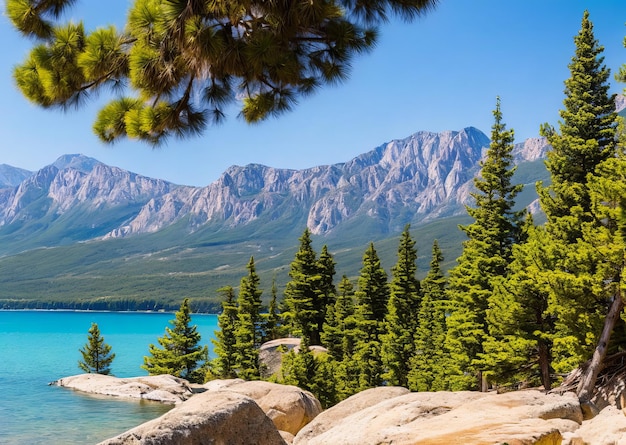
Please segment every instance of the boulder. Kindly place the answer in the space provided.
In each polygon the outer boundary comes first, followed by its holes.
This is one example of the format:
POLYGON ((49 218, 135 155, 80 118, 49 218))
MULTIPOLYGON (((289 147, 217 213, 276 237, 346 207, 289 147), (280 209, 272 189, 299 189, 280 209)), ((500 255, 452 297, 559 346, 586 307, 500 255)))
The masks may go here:
POLYGON ((320 402, 309 392, 294 386, 284 385, 261 381, 245 381, 238 379, 232 380, 218 380, 207 383, 203 386, 209 392, 218 392, 229 391, 244 395, 253 399, 273 422, 279 430, 295 435, 307 424, 317 416, 322 410, 320 402))
POLYGON ((349 413, 345 406, 359 406, 350 398, 328 410, 295 436, 294 445, 350 444, 359 445, 390 443, 397 445, 461 443, 468 445, 494 443, 555 445, 562 442, 561 430, 573 432, 582 421, 582 414, 578 400, 574 394, 568 393, 562 396, 554 394, 547 395, 538 391, 530 390, 503 394, 466 392, 406 393, 384 399, 377 403, 366 403, 364 408, 353 412, 339 421, 339 416, 349 413), (317 425, 329 418, 334 420, 329 428, 317 425))
MULTIPOLYGON (((290 351, 299 352, 300 342, 300 338, 295 338, 289 337, 287 338, 282 338, 269 341, 261 345, 259 349, 259 359, 261 376, 263 379, 267 379, 277 374, 280 370, 282 363, 282 358, 283 354, 290 351)), ((327 352, 327 349, 322 346, 316 345, 308 347, 314 353, 327 352)))
POLYGON ((196 395, 160 417, 103 442, 98 445, 197 445, 218 444, 241 445, 287 445, 274 425, 257 404, 249 397, 229 391, 208 391, 196 395))
POLYGON ((563 445, 622 445, 626 444, 626 418, 620 409, 613 406, 607 406, 599 412, 599 414, 592 419, 584 421, 580 427, 575 431, 565 434, 563 445))
POLYGON ((278 373, 282 364, 282 355, 300 345, 300 338, 282 338, 278 339, 272 340, 262 344, 259 349, 259 361, 262 378, 268 378, 278 373))
POLYGON ((119 378, 112 376, 93 373, 87 373, 63 378, 51 383, 51 384, 88 393, 125 398, 143 399, 172 404, 177 404, 190 398, 194 392, 186 380, 169 375, 146 376, 129 378, 119 378))

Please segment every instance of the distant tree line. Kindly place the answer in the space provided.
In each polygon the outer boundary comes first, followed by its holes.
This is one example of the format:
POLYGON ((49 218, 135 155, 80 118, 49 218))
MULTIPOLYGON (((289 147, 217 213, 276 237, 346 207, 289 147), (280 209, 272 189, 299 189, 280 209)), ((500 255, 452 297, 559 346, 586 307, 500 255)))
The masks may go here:
MULTIPOLYGON (((124 298, 88 299, 72 299, 60 301, 36 300, 14 299, 4 299, 0 300, 0 309, 11 310, 23 309, 44 310, 113 311, 119 312, 130 311, 153 311, 174 312, 180 308, 180 301, 159 300, 148 298, 144 299, 124 298)), ((198 313, 218 313, 221 309, 220 303, 207 299, 194 299, 194 311, 198 313)))

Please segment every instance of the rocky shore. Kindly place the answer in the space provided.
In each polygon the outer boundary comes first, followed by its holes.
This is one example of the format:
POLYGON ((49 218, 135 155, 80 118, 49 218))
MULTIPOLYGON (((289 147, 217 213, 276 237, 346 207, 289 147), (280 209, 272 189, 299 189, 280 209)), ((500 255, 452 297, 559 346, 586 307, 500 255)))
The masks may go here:
POLYGON ((260 381, 218 380, 202 385, 191 385, 184 380, 167 375, 124 379, 90 374, 85 374, 62 379, 54 383, 64 387, 86 392, 121 397, 154 400, 175 404, 174 408, 162 416, 105 441, 99 445, 199 445, 209 443, 239 445, 383 445, 488 444, 531 445, 595 445, 626 444, 626 417, 619 406, 608 404, 593 419, 585 420, 578 400, 574 393, 546 394, 537 390, 526 390, 502 394, 470 392, 411 393, 403 387, 380 387, 361 392, 325 411, 312 394, 299 388, 260 381))

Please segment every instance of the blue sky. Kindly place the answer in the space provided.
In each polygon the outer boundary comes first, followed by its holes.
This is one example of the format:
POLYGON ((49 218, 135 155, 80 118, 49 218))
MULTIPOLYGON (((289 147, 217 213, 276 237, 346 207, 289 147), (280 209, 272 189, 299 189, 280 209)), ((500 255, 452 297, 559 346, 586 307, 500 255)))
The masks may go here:
MULTIPOLYGON (((557 125, 563 98, 563 81, 570 75, 567 66, 574 53, 573 37, 577 34, 584 9, 589 10, 596 37, 605 48, 605 63, 614 74, 626 60, 626 48, 622 45, 626 31, 626 0, 441 0, 438 8, 411 24, 395 21, 384 26, 376 49, 354 61, 350 79, 342 84, 321 89, 316 95, 302 100, 293 111, 281 117, 250 126, 237 117, 237 110, 232 110, 226 123, 209 129, 200 137, 187 140, 172 140, 158 150, 133 140, 111 145, 101 144, 90 129, 99 103, 93 103, 77 112, 42 110, 27 102, 16 89, 11 78, 12 67, 23 60, 31 44, 13 30, 6 17, 0 17, 0 141, 0 162, 34 171, 51 163, 63 154, 80 153, 134 172, 183 184, 202 186, 213 183, 228 166, 259 163, 275 167, 298 169, 346 161, 385 142, 406 137, 420 130, 434 131, 453 130, 474 126, 489 135, 496 95, 501 97, 504 122, 515 131, 517 143, 536 135, 542 121, 557 125)), ((79 0, 69 15, 75 19, 84 19, 88 29, 111 23, 123 24, 130 0, 79 0)), ((626 84, 619 84, 611 77, 612 92, 623 92, 626 84)))

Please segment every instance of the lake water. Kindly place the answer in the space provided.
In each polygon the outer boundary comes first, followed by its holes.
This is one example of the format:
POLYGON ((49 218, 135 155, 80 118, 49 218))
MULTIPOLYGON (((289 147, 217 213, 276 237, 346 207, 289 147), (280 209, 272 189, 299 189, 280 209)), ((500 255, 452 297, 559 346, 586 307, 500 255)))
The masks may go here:
MULTIPOLYGON (((148 374, 140 367, 151 343, 157 344, 157 338, 163 336, 175 314, 168 313, 135 313, 48 311, 0 311, 0 444, 7 445, 90 445, 116 435, 166 412, 171 406, 158 403, 116 399, 83 394, 64 388, 47 385, 53 380, 82 373, 77 364, 81 357, 79 351, 87 341, 87 332, 93 322, 97 323, 104 338, 116 355, 111 367, 112 374, 119 377, 131 377, 148 374)), ((192 319, 202 336, 201 343, 212 349, 211 340, 217 327, 217 316, 193 314, 192 319)))

